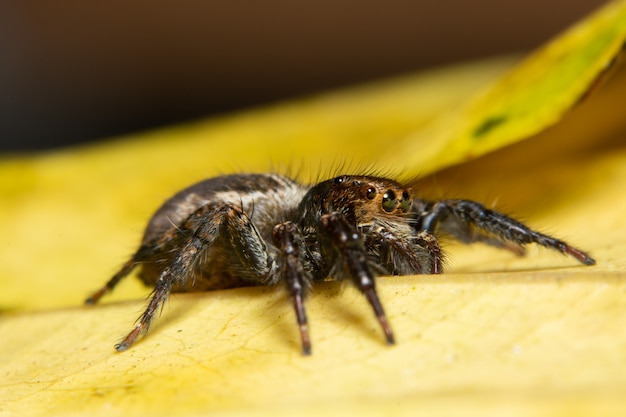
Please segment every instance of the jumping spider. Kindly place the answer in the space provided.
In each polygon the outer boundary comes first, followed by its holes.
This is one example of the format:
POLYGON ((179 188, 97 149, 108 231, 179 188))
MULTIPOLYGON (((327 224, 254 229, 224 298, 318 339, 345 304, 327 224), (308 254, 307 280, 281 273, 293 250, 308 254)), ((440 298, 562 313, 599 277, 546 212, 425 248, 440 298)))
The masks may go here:
POLYGON ((301 184, 287 177, 275 174, 238 174, 217 177, 200 182, 181 191, 165 202, 149 221, 141 244, 137 251, 105 285, 86 300, 87 305, 96 303, 136 267, 141 266, 139 276, 144 283, 154 287, 148 306, 133 329, 115 348, 123 352, 146 332, 154 316, 172 292, 204 291, 258 285, 285 284, 291 297, 299 327, 303 354, 311 354, 311 345, 303 300, 312 282, 328 278, 352 280, 371 305, 389 344, 394 344, 394 337, 375 288, 375 275, 437 274, 442 272, 442 255, 437 237, 442 232, 466 243, 481 242, 523 254, 523 245, 535 243, 574 257, 583 264, 591 265, 596 262, 586 253, 562 241, 540 233, 505 215, 491 210, 476 202, 456 199, 429 201, 412 197, 410 189, 391 179, 372 176, 342 175, 311 186, 301 184))

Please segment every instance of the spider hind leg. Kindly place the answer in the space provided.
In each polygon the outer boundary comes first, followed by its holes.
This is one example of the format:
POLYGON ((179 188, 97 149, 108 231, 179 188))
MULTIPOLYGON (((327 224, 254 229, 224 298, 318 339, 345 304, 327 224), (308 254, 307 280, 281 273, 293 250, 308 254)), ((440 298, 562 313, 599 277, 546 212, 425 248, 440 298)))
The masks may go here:
POLYGON ((115 345, 115 349, 119 351, 127 350, 138 338, 147 332, 156 312, 160 310, 174 288, 185 287, 184 283, 192 277, 196 266, 208 248, 213 247, 218 240, 225 245, 221 254, 212 256, 225 256, 233 263, 240 263, 236 270, 247 271, 247 275, 242 278, 252 284, 263 283, 272 267, 273 259, 267 251, 266 245, 247 215, 237 206, 226 204, 204 206, 193 213, 178 232, 184 241, 171 263, 165 267, 155 283, 148 305, 133 328, 121 342, 115 345), (247 250, 241 250, 243 246, 247 250))
POLYGON ((154 253, 155 249, 155 245, 142 245, 133 256, 129 259, 111 279, 105 283, 105 285, 96 291, 83 302, 87 305, 93 305, 99 302, 102 297, 108 293, 112 292, 119 282, 131 273, 136 266, 148 258, 150 254, 154 253))

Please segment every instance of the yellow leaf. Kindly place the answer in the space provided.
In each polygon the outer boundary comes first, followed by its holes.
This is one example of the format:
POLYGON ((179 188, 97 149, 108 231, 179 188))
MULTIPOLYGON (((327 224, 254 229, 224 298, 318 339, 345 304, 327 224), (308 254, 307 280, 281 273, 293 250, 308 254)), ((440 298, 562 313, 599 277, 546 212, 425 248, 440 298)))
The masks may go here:
POLYGON ((385 156, 402 155, 409 175, 428 173, 445 166, 468 160, 541 132, 561 119, 567 111, 582 100, 594 86, 599 84, 612 69, 626 41, 626 2, 616 0, 532 54, 463 107, 439 119, 428 128, 419 130, 385 156))
MULTIPOLYGON (((128 330, 143 307, 147 290, 129 278, 105 304, 88 309, 79 305, 86 294, 100 285, 135 248, 147 217, 172 192, 199 178, 228 170, 267 170, 269 160, 279 167, 290 161, 314 179, 317 165, 308 166, 307 158, 320 162, 323 176, 347 153, 356 165, 371 161, 393 170, 416 156, 387 139, 407 138, 441 125, 441 113, 464 103, 470 95, 510 65, 510 59, 460 67, 187 126, 177 127, 92 147, 7 160, 0 165, 1 306, 0 327, 0 415, 205 415, 214 412, 247 415, 344 415, 403 414, 448 415, 461 412, 485 415, 623 415, 626 390, 626 290, 625 271, 626 194, 626 122, 623 109, 626 71, 621 71, 587 100, 563 117, 564 107, 552 106, 561 123, 524 141, 425 177, 414 187, 425 196, 474 198, 525 217, 530 225, 555 234, 593 253, 599 265, 586 268, 546 250, 531 250, 526 259, 489 248, 447 245, 449 273, 441 276, 383 277, 377 285, 398 339, 397 346, 387 347, 365 299, 354 289, 335 283, 317 284, 307 305, 315 354, 302 358, 292 310, 280 288, 250 288, 173 296, 148 336, 123 354, 115 354, 111 345, 128 330)), ((510 141, 504 133, 517 116, 481 132, 499 147, 510 141)), ((424 163, 426 173, 466 157, 467 145, 452 149, 453 158, 424 163)), ((470 116, 470 133, 497 108, 485 103, 480 117, 470 116)))

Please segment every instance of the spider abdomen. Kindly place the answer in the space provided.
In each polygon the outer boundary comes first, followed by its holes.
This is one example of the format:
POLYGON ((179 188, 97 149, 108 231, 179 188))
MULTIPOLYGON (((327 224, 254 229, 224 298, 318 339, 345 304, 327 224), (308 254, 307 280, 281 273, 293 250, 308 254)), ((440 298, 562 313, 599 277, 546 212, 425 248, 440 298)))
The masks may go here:
MULTIPOLYGON (((221 211, 231 218, 230 222, 239 222, 241 228, 247 222, 252 224, 250 233, 258 234, 259 240, 241 238, 239 251, 245 259, 250 245, 270 239, 273 227, 291 216, 308 188, 286 177, 275 174, 237 174, 212 178, 195 184, 177 193, 163 204, 150 219, 144 233, 142 244, 154 246, 154 242, 164 242, 157 245, 157 250, 141 262, 140 278, 146 285, 153 286, 163 271, 173 260, 184 241, 200 227, 212 211, 221 211)), ((251 280, 247 269, 237 267, 238 262, 233 262, 233 243, 229 231, 217 228, 215 232, 225 234, 224 239, 216 239, 215 243, 205 250, 193 266, 190 276, 173 285, 172 290, 176 292, 203 291, 259 284, 253 280, 259 272, 253 274, 251 280)))

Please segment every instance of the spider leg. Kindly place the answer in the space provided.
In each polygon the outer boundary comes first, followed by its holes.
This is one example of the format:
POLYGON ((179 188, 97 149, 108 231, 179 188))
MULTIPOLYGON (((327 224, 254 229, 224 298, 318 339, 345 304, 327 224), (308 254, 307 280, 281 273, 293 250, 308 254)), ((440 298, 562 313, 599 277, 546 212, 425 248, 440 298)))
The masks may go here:
POLYGON ((180 237, 180 229, 174 228, 161 237, 161 238, 142 243, 138 250, 132 256, 128 261, 123 264, 116 274, 99 289, 86 299, 84 303, 87 305, 95 305, 105 295, 113 291, 120 281, 129 275, 137 265, 150 260, 152 256, 160 252, 166 246, 175 239, 180 237))
POLYGON ((151 254, 155 252, 156 244, 147 245, 142 245, 128 261, 123 264, 122 268, 103 286, 86 299, 84 303, 88 305, 96 304, 104 295, 112 291, 122 279, 129 275, 136 266, 143 261, 148 258, 151 254))
POLYGON ((351 225, 343 214, 334 211, 334 213, 326 214, 321 217, 321 224, 323 232, 330 238, 330 243, 338 252, 346 269, 358 288, 366 297, 372 307, 385 335, 388 344, 394 344, 395 340, 389 323, 376 291, 374 277, 369 268, 367 262, 367 256, 360 236, 355 226, 351 225))
POLYGON ((136 340, 140 336, 147 332, 156 311, 160 309, 169 296, 173 286, 177 281, 189 273, 195 260, 206 242, 204 242, 194 234, 185 245, 180 255, 176 257, 172 264, 165 269, 156 283, 146 310, 141 315, 132 331, 119 343, 115 345, 115 349, 120 352, 128 349, 136 340))
POLYGON ((291 296, 301 336, 302 350, 304 355, 311 355, 311 344, 309 334, 307 317, 303 302, 304 294, 308 282, 305 277, 305 272, 303 268, 302 253, 299 249, 303 246, 303 238, 296 225, 292 222, 288 221, 277 225, 273 230, 273 239, 275 244, 279 247, 283 254, 282 261, 283 263, 281 268, 284 272, 284 278, 291 296))
MULTIPOLYGON (((169 296, 174 286, 190 278, 193 274, 193 269, 205 250, 215 244, 218 239, 225 241, 228 248, 225 252, 232 256, 229 260, 247 265, 248 279, 259 282, 265 276, 270 269, 266 247, 258 232, 248 217, 240 208, 233 205, 224 204, 204 206, 192 214, 178 232, 188 235, 176 257, 163 271, 156 282, 146 309, 139 318, 133 330, 119 343, 114 346, 117 351, 125 351, 142 335, 147 332, 156 312, 160 310, 169 296)), ((240 270, 247 270, 242 266, 240 270)))
POLYGON ((595 265, 595 260, 589 255, 583 251, 570 245, 563 241, 531 229, 522 223, 501 213, 491 210, 476 202, 465 200, 444 200, 433 203, 417 200, 414 204, 414 208, 418 207, 418 228, 432 233, 438 228, 465 242, 481 241, 509 249, 511 244, 521 246, 531 243, 535 243, 573 257, 583 264, 588 265, 595 265), (497 245, 493 242, 502 242, 497 245))

